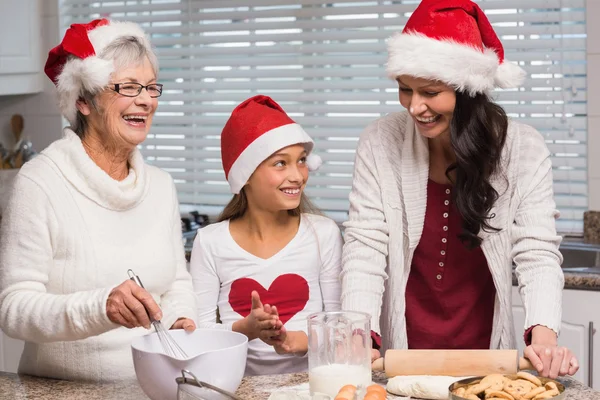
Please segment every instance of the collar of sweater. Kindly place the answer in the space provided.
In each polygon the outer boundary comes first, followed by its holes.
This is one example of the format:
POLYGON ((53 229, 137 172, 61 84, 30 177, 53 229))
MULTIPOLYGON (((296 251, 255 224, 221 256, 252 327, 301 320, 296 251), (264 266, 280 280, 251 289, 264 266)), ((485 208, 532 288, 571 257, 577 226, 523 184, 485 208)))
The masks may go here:
POLYGON ((79 137, 70 128, 65 128, 63 138, 53 143, 41 153, 48 157, 58 168, 66 179, 83 195, 104 208, 121 211, 130 209, 142 202, 148 192, 149 180, 143 158, 137 147, 132 153, 129 158, 130 171, 127 177, 121 181, 115 180, 99 167, 89 156, 85 150, 79 137))

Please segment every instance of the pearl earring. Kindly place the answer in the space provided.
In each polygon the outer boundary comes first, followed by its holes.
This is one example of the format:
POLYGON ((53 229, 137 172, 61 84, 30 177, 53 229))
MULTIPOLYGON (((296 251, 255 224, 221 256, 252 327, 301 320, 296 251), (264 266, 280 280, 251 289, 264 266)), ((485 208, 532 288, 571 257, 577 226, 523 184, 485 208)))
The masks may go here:
POLYGON ((410 107, 409 112, 414 115, 414 108, 412 107, 410 107))

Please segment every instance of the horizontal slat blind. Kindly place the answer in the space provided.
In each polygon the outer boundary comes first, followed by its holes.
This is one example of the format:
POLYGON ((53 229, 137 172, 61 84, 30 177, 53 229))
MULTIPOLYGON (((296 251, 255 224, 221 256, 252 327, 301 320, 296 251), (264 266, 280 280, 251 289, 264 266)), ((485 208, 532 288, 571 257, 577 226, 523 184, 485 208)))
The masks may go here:
MULTIPOLYGON (((161 65, 160 79, 165 88, 150 136, 142 146, 142 151, 149 162, 170 172, 176 181, 181 202, 217 211, 231 198, 220 163, 219 134, 235 104, 255 94, 271 95, 316 140, 316 152, 325 160, 321 171, 311 175, 307 192, 320 207, 340 222, 346 218, 355 150, 360 133, 369 122, 382 115, 400 110, 396 84, 385 77, 385 39, 402 28, 419 1, 379 1, 347 0, 330 3, 320 0, 169 0, 109 1, 63 0, 62 14, 63 30, 71 23, 102 17, 139 22, 151 34, 161 65)), ((517 62, 528 71, 528 79, 521 89, 495 91, 495 97, 511 116, 535 127, 544 135, 553 157, 556 201, 561 212, 558 228, 563 233, 582 233, 582 213, 587 207, 586 13, 584 0, 479 0, 505 46, 507 59, 517 62)))

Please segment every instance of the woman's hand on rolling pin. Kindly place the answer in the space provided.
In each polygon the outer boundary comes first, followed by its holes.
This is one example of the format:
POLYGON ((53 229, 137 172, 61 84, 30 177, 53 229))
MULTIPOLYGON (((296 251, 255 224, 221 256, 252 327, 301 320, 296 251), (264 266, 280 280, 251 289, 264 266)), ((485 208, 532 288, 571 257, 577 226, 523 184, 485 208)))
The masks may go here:
POLYGON ((573 375, 579 370, 579 364, 577 359, 568 348, 557 345, 557 336, 555 332, 545 326, 540 325, 533 327, 531 345, 527 346, 524 351, 524 356, 529 359, 532 364, 541 376, 553 379, 557 378, 558 376, 573 375))
POLYGON ((162 314, 160 308, 149 293, 144 289, 131 280, 128 279, 121 284, 113 289, 108 296, 106 306, 106 312, 109 319, 116 324, 129 328, 142 327, 150 329, 151 320, 161 320, 162 314))
POLYGON ((379 350, 375 349, 371 349, 371 363, 372 363, 376 360, 380 358, 381 358, 381 354, 380 354, 379 350))
POLYGON ((170 327, 171 330, 176 329, 183 329, 188 332, 192 332, 196 329, 196 325, 194 321, 188 318, 183 317, 178 319, 177 319, 175 323, 170 327))

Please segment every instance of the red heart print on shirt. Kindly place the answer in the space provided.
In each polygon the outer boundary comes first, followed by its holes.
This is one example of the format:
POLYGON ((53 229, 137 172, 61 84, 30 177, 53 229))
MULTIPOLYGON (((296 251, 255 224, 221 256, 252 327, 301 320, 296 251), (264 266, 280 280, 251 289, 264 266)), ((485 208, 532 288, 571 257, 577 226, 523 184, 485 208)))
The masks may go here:
POLYGON ((229 295, 229 302, 233 310, 243 317, 249 316, 251 310, 251 294, 253 290, 257 291, 263 304, 268 304, 276 306, 279 313, 280 320, 284 324, 304 308, 309 298, 309 289, 307 281, 301 276, 296 274, 285 274, 278 277, 273 281, 267 290, 259 283, 253 279, 249 278, 241 278, 236 280, 232 283, 229 295))

